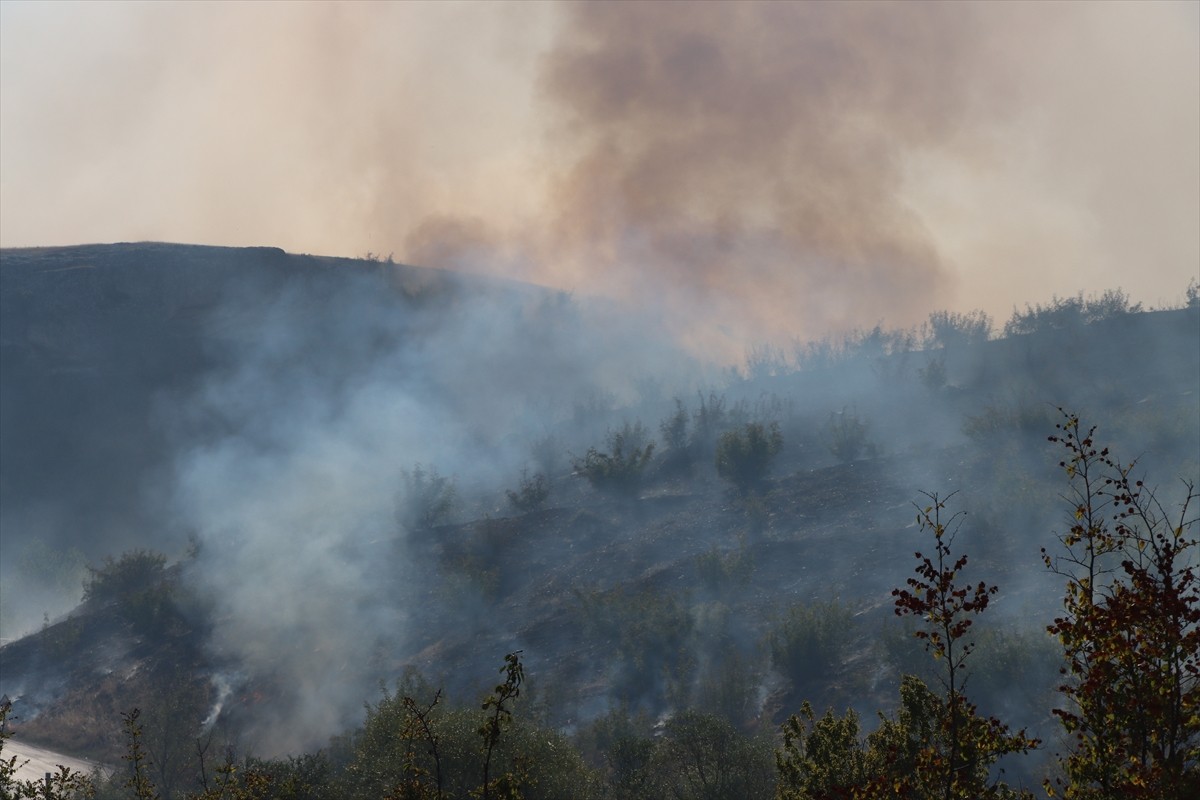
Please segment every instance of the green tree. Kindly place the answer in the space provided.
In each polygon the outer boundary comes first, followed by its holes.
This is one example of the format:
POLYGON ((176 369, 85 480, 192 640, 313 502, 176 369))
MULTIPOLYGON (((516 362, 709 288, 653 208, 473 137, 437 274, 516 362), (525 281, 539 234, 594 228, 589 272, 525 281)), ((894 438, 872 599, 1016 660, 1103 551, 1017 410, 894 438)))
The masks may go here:
POLYGON ((772 767, 772 748, 769 741, 761 737, 749 737, 742 734, 720 716, 696 711, 686 711, 675 715, 666 723, 661 740, 657 744, 650 760, 651 769, 656 773, 662 796, 691 800, 727 800, 731 798, 766 798, 771 796, 776 781, 772 767))
POLYGON ((450 707, 440 690, 435 691, 415 674, 407 675, 394 694, 385 692, 381 702, 368 706, 364 728, 353 737, 353 756, 340 780, 340 797, 358 800, 466 800, 471 797, 493 800, 550 800, 557 797, 590 798, 597 792, 593 776, 561 733, 539 727, 515 713, 525 677, 519 652, 509 654, 501 671, 504 676, 480 706, 474 708, 450 707))
POLYGON ((108 556, 100 567, 88 567, 89 575, 83 587, 83 601, 94 605, 111 606, 141 634, 160 637, 180 621, 178 602, 179 589, 176 571, 167 568, 165 555, 151 551, 136 549, 122 554, 118 560, 108 556))
POLYGON ((798 715, 792 715, 782 726, 783 744, 776 754, 776 766, 779 780, 777 800, 807 800, 811 798, 851 797, 857 792, 862 792, 869 783, 868 759, 870 754, 861 741, 858 715, 849 709, 843 717, 835 716, 831 708, 818 720, 809 702, 805 701, 798 715))

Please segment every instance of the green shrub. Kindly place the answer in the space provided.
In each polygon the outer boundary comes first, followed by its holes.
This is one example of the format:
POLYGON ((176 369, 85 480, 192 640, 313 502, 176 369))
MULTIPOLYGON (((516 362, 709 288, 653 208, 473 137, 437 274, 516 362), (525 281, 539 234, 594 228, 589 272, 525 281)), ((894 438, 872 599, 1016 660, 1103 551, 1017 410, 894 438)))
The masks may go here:
POLYGON ((100 567, 87 567, 89 575, 84 584, 83 597, 84 602, 95 601, 101 603, 118 600, 153 587, 164 581, 166 576, 166 558, 164 554, 138 549, 124 553, 116 561, 109 555, 100 567))
POLYGON ((930 392, 936 392, 944 388, 947 382, 947 375, 944 358, 934 358, 929 361, 925 367, 918 369, 918 374, 921 382, 930 392))
POLYGON ((681 599, 673 595, 646 591, 631 593, 620 589, 609 592, 576 593, 582 626, 588 634, 603 643, 606 649, 613 694, 624 702, 637 702, 646 698, 661 699, 671 689, 689 685, 694 668, 695 620, 691 611, 681 599))
POLYGON ((989 315, 979 309, 968 313, 941 311, 935 312, 930 315, 928 324, 930 345, 947 350, 952 350, 985 342, 989 339, 992 328, 992 321, 989 315))
POLYGON ((1098 295, 1085 296, 1082 292, 1073 297, 1061 298, 1054 296, 1048 304, 1027 305, 1024 312, 1014 309, 1011 317, 1004 327, 1005 336, 1023 335, 1048 330, 1059 330, 1114 318, 1127 314, 1141 312, 1142 304, 1131 304, 1128 294, 1119 289, 1109 289, 1098 295))
POLYGON ((697 572, 701 583, 714 595, 722 595, 728 588, 735 587, 741 588, 747 585, 754 569, 754 557, 746 548, 743 541, 735 551, 723 552, 715 546, 696 557, 697 572))
POLYGON ((875 451, 874 445, 870 444, 867 437, 869 425, 854 412, 843 408, 842 412, 831 412, 826 429, 830 452, 842 462, 851 462, 863 455, 873 455, 875 451))
POLYGON ((407 676, 394 694, 385 691, 382 701, 367 707, 363 728, 353 739, 354 756, 344 775, 341 796, 350 800, 401 797, 425 798, 514 797, 537 800, 567 797, 585 799, 598 796, 597 780, 563 734, 539 726, 521 713, 523 668, 514 652, 508 658, 505 681, 496 687, 481 707, 457 707, 413 673, 407 676))
POLYGON ((508 500, 513 509, 521 513, 526 513, 537 510, 543 506, 549 495, 550 488, 545 476, 540 473, 530 476, 527 469, 523 469, 518 490, 506 490, 508 500))
POLYGON ((718 443, 716 455, 716 467, 718 475, 728 480, 741 490, 746 490, 761 483, 765 478, 771 463, 782 448, 783 440, 778 424, 772 423, 768 428, 758 423, 747 423, 742 428, 724 433, 718 443))
POLYGON ((576 472, 584 476, 595 489, 616 494, 633 494, 639 489, 644 471, 653 454, 655 445, 652 441, 648 442, 645 428, 640 422, 633 424, 626 422, 620 431, 610 431, 607 440, 609 452, 601 452, 593 448, 589 449, 584 458, 576 461, 574 465, 576 472))
POLYGON ((794 605, 786 616, 768 636, 768 646, 775 669, 789 679, 797 692, 806 692, 818 687, 832 676, 844 657, 854 620, 850 610, 836 602, 812 606, 794 605))
POLYGON ((694 449, 704 457, 712 455, 718 435, 728 427, 728 417, 725 396, 710 392, 707 398, 700 392, 699 396, 699 404, 692 416, 692 431, 691 442, 694 449))
POLYGON ((651 767, 658 776, 661 796, 702 800, 726 800, 730 798, 764 798, 773 796, 775 787, 774 753, 772 741, 768 736, 744 736, 728 722, 717 715, 690 710, 674 715, 667 723, 651 759, 651 767))
POLYGON ((176 581, 166 568, 166 557, 159 553, 137 549, 123 554, 118 560, 108 556, 100 567, 88 567, 89 577, 84 583, 83 600, 103 605, 113 605, 121 616, 143 634, 161 634, 171 622, 178 617, 176 581))
POLYGON ((412 471, 402 471, 402 486, 396 497, 396 520, 405 530, 427 530, 447 521, 455 507, 457 492, 454 478, 442 476, 432 467, 427 470, 417 463, 412 471))
POLYGON ((665 450, 663 465, 670 472, 690 473, 695 449, 689 435, 690 417, 682 400, 675 398, 676 411, 661 422, 659 428, 665 450))

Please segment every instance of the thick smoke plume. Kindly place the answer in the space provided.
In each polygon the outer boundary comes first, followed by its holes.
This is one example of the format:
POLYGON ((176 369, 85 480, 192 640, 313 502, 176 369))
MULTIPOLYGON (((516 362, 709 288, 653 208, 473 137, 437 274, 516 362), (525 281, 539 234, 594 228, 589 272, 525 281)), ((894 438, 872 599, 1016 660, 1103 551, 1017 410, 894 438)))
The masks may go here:
MULTIPOLYGON (((676 380, 687 360, 654 344, 663 334, 623 316, 620 326, 606 323, 604 310, 582 308, 563 295, 478 279, 466 287, 443 275, 396 285, 383 278, 334 271, 320 280, 291 282, 285 289, 237 281, 206 323, 219 364, 197 392, 167 410, 178 442, 171 520, 194 536, 200 549, 186 575, 215 618, 211 644, 219 662, 276 693, 270 703, 249 710, 253 743, 269 753, 319 747, 327 736, 356 721, 363 702, 412 655, 412 621, 412 614, 449 601, 448 589, 428 572, 428 531, 412 529, 403 486, 416 465, 456 481, 460 500, 450 521, 506 512, 501 487, 513 486, 523 466, 537 467, 529 446, 571 420, 572 405, 602 388, 633 398, 635 381, 648 374, 676 380)), ((581 450, 589 442, 560 439, 559 446, 581 450)))
POLYGON ((0 192, 5 246, 145 239, 281 246, 290 251, 352 255, 393 252, 408 262, 503 274, 660 306, 696 349, 722 357, 739 357, 748 342, 788 335, 818 336, 835 327, 910 324, 940 305, 1005 317, 1015 303, 1118 285, 1151 304, 1177 296, 1200 262, 1194 224, 1200 213, 1200 13, 1190 4, 746 3, 72 5, 4 4, 0 192))

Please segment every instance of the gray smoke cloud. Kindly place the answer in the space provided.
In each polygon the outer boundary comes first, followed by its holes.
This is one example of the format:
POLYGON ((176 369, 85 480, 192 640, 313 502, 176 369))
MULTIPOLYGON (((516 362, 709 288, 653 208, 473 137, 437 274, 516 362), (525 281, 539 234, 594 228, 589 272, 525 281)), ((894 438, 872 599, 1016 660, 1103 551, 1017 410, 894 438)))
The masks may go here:
POLYGON ((419 464, 457 481, 460 519, 508 513, 502 489, 514 487, 523 467, 538 468, 529 446, 568 423, 581 439, 560 438, 559 447, 582 451, 599 433, 573 424, 572 405, 600 387, 631 399, 640 376, 684 381, 689 362, 678 353, 656 344, 662 333, 623 314, 620 326, 608 323, 605 309, 585 307, 560 294, 480 278, 466 285, 434 272, 392 281, 393 269, 382 264, 379 275, 337 270, 315 279, 294 277, 281 287, 249 279, 232 284, 206 324, 219 365, 199 389, 165 409, 177 442, 171 509, 172 524, 197 538, 199 555, 187 565, 188 583, 212 609, 211 648, 219 663, 274 693, 270 701, 249 711, 248 737, 261 752, 293 752, 322 745, 329 736, 358 721, 362 704, 413 655, 414 616, 449 598, 421 538, 434 535, 407 527, 405 475, 419 464))

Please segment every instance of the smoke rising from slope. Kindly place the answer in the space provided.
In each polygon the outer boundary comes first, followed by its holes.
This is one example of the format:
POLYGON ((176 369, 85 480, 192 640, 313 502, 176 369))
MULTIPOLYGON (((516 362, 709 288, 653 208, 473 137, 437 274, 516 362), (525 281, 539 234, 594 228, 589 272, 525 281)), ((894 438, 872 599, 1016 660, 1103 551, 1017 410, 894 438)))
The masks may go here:
POLYGON ((292 752, 321 745, 329 734, 357 721, 362 703, 412 655, 413 635, 441 637, 441 631, 413 631, 412 616, 449 601, 447 588, 429 567, 429 531, 405 528, 404 474, 418 464, 458 481, 464 518, 506 512, 497 487, 511 486, 532 457, 528 445, 570 415, 571 403, 596 386, 629 392, 638 375, 676 375, 684 359, 651 343, 662 337, 626 318, 605 337, 594 335, 601 312, 584 310, 563 296, 485 281, 466 288, 441 275, 398 288, 375 276, 334 272, 310 283, 297 278, 283 288, 238 281, 208 322, 223 367, 211 375, 200 392, 171 409, 179 443, 172 517, 197 537, 200 555, 188 565, 189 581, 213 607, 212 650, 247 678, 268 683, 275 697, 249 712, 251 737, 261 751, 292 752))
POLYGON ((2 234, 5 246, 119 239, 189 240, 351 255, 389 251, 410 262, 503 274, 661 306, 697 350, 737 357, 747 342, 793 334, 816 336, 836 327, 910 324, 937 307, 982 307, 998 319, 1026 300, 1120 285, 1149 303, 1176 297, 1200 262, 1194 224, 1200 213, 1200 20, 1192 3, 1035 4, 797 3, 489 4, 6 5, 3 9, 2 234))

